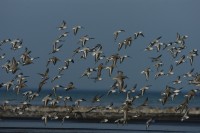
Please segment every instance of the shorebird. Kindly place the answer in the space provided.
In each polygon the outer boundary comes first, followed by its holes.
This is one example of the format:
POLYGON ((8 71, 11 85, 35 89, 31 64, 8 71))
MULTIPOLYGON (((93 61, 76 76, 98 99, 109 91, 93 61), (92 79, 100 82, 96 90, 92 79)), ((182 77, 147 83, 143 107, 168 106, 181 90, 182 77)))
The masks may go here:
POLYGON ((137 92, 136 91, 137 85, 137 83, 129 90, 133 93, 137 92))
POLYGON ((102 55, 103 53, 104 52, 100 49, 95 49, 97 50, 93 50, 92 55, 93 56, 95 57, 95 62, 96 64, 99 60, 103 59, 104 55, 102 55))
POLYGON ((67 86, 63 88, 67 91, 77 88, 75 87, 73 82, 69 82, 67 86))
POLYGON ((146 123, 146 130, 149 128, 150 124, 154 123, 156 121, 152 118, 151 118, 147 120, 146 123))
POLYGON ((172 75, 174 74, 173 69, 173 65, 170 65, 170 68, 167 74, 166 73, 167 76, 172 75))
POLYGON ((131 107, 132 103, 132 98, 130 96, 131 91, 127 91, 126 94, 126 98, 123 104, 124 105, 130 105, 131 107))
POLYGON ((176 41, 177 44, 184 45, 185 43, 185 39, 187 39, 189 37, 186 35, 181 36, 178 32, 177 34, 176 41))
POLYGON ((86 35, 80 38, 78 43, 82 43, 81 44, 83 48, 85 46, 87 41, 94 39, 93 37, 88 37, 90 36, 86 35))
POLYGON ((176 62, 176 66, 177 66, 185 62, 185 55, 184 55, 178 60, 174 62, 176 62))
POLYGON ((137 112, 134 114, 135 115, 131 117, 136 118, 137 118, 143 115, 142 114, 140 111, 135 111, 137 112))
POLYGON ((48 118, 49 116, 50 118, 50 115, 46 113, 45 112, 45 116, 44 114, 41 119, 44 121, 44 125, 46 126, 48 118))
POLYGON ((63 20, 61 24, 58 28, 58 30, 63 30, 67 28, 67 25, 65 21, 63 20))
POLYGON ((161 54, 156 57, 151 57, 149 58, 153 61, 152 62, 162 61, 161 60, 160 58, 162 57, 162 54, 161 54))
POLYGON ((171 53, 171 54, 173 58, 176 58, 179 53, 181 53, 181 50, 175 47, 172 47, 167 50, 171 53))
POLYGON ((122 71, 118 71, 118 75, 112 79, 114 80, 118 83, 116 83, 118 88, 119 88, 119 91, 122 92, 124 91, 124 79, 128 78, 128 77, 124 75, 122 71))
POLYGON ((189 109, 187 109, 184 114, 182 118, 181 119, 182 122, 185 120, 189 119, 188 113, 189 115, 189 109))
POLYGON ((15 57, 13 57, 11 63, 9 65, 9 71, 13 73, 14 75, 20 68, 17 66, 21 63, 16 61, 15 57))
POLYGON ((29 102, 33 100, 40 95, 36 92, 35 92, 31 94, 30 94, 28 98, 29 100, 29 102))
POLYGON ((137 107, 140 107, 148 106, 148 97, 147 97, 142 104, 137 107))
POLYGON ((58 38, 58 39, 55 40, 54 43, 55 44, 57 45, 58 43, 63 42, 65 41, 63 40, 62 40, 58 38))
POLYGON ((65 107, 66 105, 67 100, 68 101, 72 101, 72 97, 70 96, 65 96, 63 99, 65 107))
POLYGON ((106 118, 105 118, 101 120, 100 123, 107 123, 109 120, 106 118))
POLYGON ((124 47, 125 45, 125 49, 126 49, 128 45, 130 47, 132 43, 133 40, 132 37, 129 37, 127 38, 123 41, 124 47))
POLYGON ((106 110, 110 110, 113 109, 113 105, 114 105, 112 101, 110 104, 105 107, 106 110))
POLYGON ((192 72, 193 74, 194 68, 191 69, 191 70, 183 75, 183 77, 192 77, 193 76, 192 72))
POLYGON ((116 31, 113 33, 114 37, 115 42, 116 40, 117 39, 119 34, 123 32, 125 32, 125 30, 120 30, 116 31))
POLYGON ((152 51, 153 49, 153 47, 152 46, 148 46, 143 50, 146 51, 152 51))
POLYGON ((76 48, 74 51, 73 49, 73 53, 72 57, 73 57, 77 54, 81 52, 80 51, 81 47, 76 48))
POLYGON ((118 45, 118 50, 119 52, 124 45, 125 44, 123 40, 122 42, 119 42, 118 45))
POLYGON ((6 107, 9 105, 10 101, 11 100, 6 100, 2 102, 2 109, 4 110, 8 109, 6 107))
POLYGON ((110 66, 108 66, 104 68, 109 70, 109 76, 111 77, 113 70, 115 67, 115 65, 113 64, 110 66))
POLYGON ((126 121, 124 117, 119 119, 118 119, 113 122, 119 124, 121 124, 119 123, 126 124, 126 121))
POLYGON ((65 119, 69 119, 71 117, 67 115, 65 115, 62 119, 62 126, 64 123, 65 119))
POLYGON ((96 81, 101 81, 102 79, 101 75, 102 71, 105 67, 104 68, 103 63, 101 63, 97 66, 96 71, 97 69, 97 76, 94 78, 96 83, 96 81))
POLYGON ((184 87, 182 87, 178 89, 174 88, 174 90, 173 90, 171 95, 172 101, 173 101, 176 96, 178 96, 183 88, 184 87))
POLYGON ((92 103, 99 102, 100 102, 101 98, 105 95, 104 94, 102 95, 98 95, 98 94, 94 96, 92 100, 92 103))
POLYGON ((127 55, 122 55, 124 56, 120 56, 120 65, 124 60, 126 58, 131 58, 131 57, 127 55))
POLYGON ((200 89, 193 89, 189 91, 185 96, 188 100, 188 101, 192 99, 196 94, 199 90, 200 89))
POLYGON ((163 92, 160 94, 167 97, 167 98, 171 95, 172 91, 172 87, 171 87, 167 85, 166 86, 164 92, 163 92))
POLYGON ((174 44, 176 43, 174 42, 169 42, 167 43, 163 43, 163 47, 164 45, 163 50, 164 50, 169 47, 173 45, 174 44))
POLYGON ((13 40, 10 42, 12 46, 11 48, 12 50, 16 50, 22 48, 22 46, 23 40, 21 39, 22 40, 18 39, 14 39, 16 40, 13 40))
POLYGON ((56 65, 57 61, 60 61, 60 59, 54 56, 53 57, 48 59, 46 66, 47 67, 51 61, 53 64, 54 65, 56 65))
POLYGON ((75 106, 78 107, 79 107, 81 102, 86 101, 86 100, 82 98, 83 99, 77 99, 75 102, 75 106))
POLYGON ((141 72, 141 74, 145 74, 146 80, 149 80, 149 77, 151 69, 149 67, 147 68, 141 72))
POLYGON ((24 59, 22 59, 22 63, 23 67, 25 65, 33 64, 33 60, 38 59, 40 58, 38 57, 31 58, 31 57, 27 55, 23 55, 20 57, 24 59))
POLYGON ((1 41, 0 42, 0 46, 2 46, 2 45, 7 43, 12 41, 10 40, 12 39, 8 38, 6 39, 5 39, 1 41))
POLYGON ((44 101, 44 106, 47 106, 49 101, 51 101, 52 100, 51 95, 53 94, 49 94, 45 96, 42 100, 43 103, 44 101))
POLYGON ((81 49, 77 52, 82 52, 83 54, 81 57, 81 58, 86 59, 89 52, 91 52, 90 48, 86 47, 81 49))
POLYGON ((112 85, 110 89, 107 93, 107 95, 110 95, 112 93, 116 93, 116 89, 118 88, 118 84, 116 80, 113 85, 112 85))
POLYGON ((15 85, 16 86, 12 89, 15 90, 17 93, 18 95, 20 90, 21 89, 25 87, 27 87, 27 85, 25 83, 28 81, 20 80, 21 81, 17 83, 19 84, 15 85))
POLYGON ((134 33, 134 39, 136 39, 140 36, 144 37, 144 35, 142 31, 141 31, 134 33))
POLYGON ((93 72, 97 70, 89 67, 82 73, 84 74, 80 75, 82 76, 80 77, 87 76, 88 79, 92 73, 93 72))
POLYGON ((158 71, 155 75, 155 79, 156 79, 161 76, 165 75, 163 70, 158 71))
POLYGON ((58 38, 58 40, 59 40, 67 36, 68 36, 69 32, 65 32, 61 34, 58 38))
POLYGON ((187 57, 190 61, 190 65, 192 66, 194 58, 194 57, 198 56, 198 52, 197 54, 198 50, 196 49, 194 49, 190 51, 187 57))
POLYGON ((163 45, 163 43, 159 42, 160 43, 155 43, 154 45, 157 49, 157 51, 158 53, 163 45))
MULTIPOLYGON (((65 65, 58 68, 59 71, 58 74, 61 75, 62 75, 62 72, 67 69, 68 69, 68 66, 65 65)), ((66 63, 65 62, 65 64, 66 64, 66 63)))
POLYGON ((47 79, 48 77, 49 69, 48 67, 44 73, 38 73, 42 78, 43 79, 47 79))
POLYGON ((74 35, 76 35, 78 33, 79 29, 82 29, 85 28, 79 25, 77 26, 76 26, 72 28, 74 35))
POLYGON ((54 87, 53 85, 52 92, 53 90, 55 97, 56 95, 56 90, 59 88, 65 88, 61 85, 55 85, 54 87))
POLYGON ((48 54, 52 54, 60 51, 60 48, 64 45, 60 44, 62 45, 58 45, 58 43, 56 41, 53 45, 52 51, 48 54))
POLYGON ((3 60, 4 59, 6 54, 4 53, 0 56, 0 60, 3 60))
POLYGON ((152 47, 159 43, 159 40, 163 37, 161 36, 158 37, 152 41, 150 43, 148 46, 148 47, 152 47))
POLYGON ((161 61, 160 61, 155 64, 153 65, 155 66, 157 71, 159 70, 159 68, 163 66, 163 62, 161 61))
POLYGON ((37 92, 38 94, 41 90, 44 84, 46 84, 46 81, 50 78, 47 77, 43 79, 42 80, 39 84, 38 90, 37 92))
POLYGON ((7 92, 14 84, 13 81, 14 83, 14 79, 11 80, 7 82, 2 84, 4 85, 1 86, 6 87, 7 92))
POLYGON ((175 108, 176 113, 177 112, 180 111, 181 114, 183 111, 188 109, 188 107, 189 99, 187 97, 182 103, 175 108))
POLYGON ((3 70, 4 68, 8 74, 10 68, 11 62, 12 61, 8 60, 7 61, 4 65, 1 66, 3 70))
POLYGON ((112 61, 112 63, 115 67, 119 58, 120 60, 120 56, 117 52, 116 54, 114 54, 106 58, 107 61, 105 62, 108 63, 110 61, 112 61))
POLYGON ((56 98, 52 99, 49 103, 52 107, 55 107, 59 102, 60 101, 56 98))
POLYGON ((173 84, 179 84, 183 82, 179 79, 182 77, 178 76, 177 75, 177 79, 173 81, 173 84))
POLYGON ((51 83, 52 83, 56 80, 60 79, 61 78, 63 74, 60 74, 56 75, 56 76, 52 78, 51 83))
POLYGON ((143 96, 146 91, 147 90, 153 85, 146 85, 140 89, 141 93, 141 96, 143 96))
POLYGON ((64 61, 66 67, 69 68, 70 63, 74 63, 74 59, 69 58, 64 61))

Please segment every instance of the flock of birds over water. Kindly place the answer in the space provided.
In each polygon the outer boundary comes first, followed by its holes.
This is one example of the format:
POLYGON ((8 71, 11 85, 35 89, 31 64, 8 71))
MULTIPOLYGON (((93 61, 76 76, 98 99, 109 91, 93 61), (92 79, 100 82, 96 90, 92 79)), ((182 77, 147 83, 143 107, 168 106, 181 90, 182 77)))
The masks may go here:
MULTIPOLYGON (((0 81, 0 88, 8 91, 12 88, 17 95, 23 95, 24 101, 13 107, 12 111, 17 114, 22 114, 31 106, 31 102, 37 97, 40 97, 40 93, 48 82, 52 84, 51 93, 41 98, 44 106, 49 106, 56 107, 58 104, 63 102, 65 107, 68 101, 74 101, 72 108, 79 108, 82 102, 86 101, 86 99, 82 98, 74 100, 70 95, 58 95, 56 90, 60 89, 67 92, 78 88, 76 86, 73 81, 69 81, 66 85, 56 84, 55 83, 64 76, 65 71, 71 69, 69 67, 80 60, 86 60, 90 56, 94 57, 95 66, 87 67, 80 76, 81 78, 85 78, 89 80, 94 80, 94 82, 103 82, 102 71, 107 71, 107 76, 113 80, 113 83, 108 91, 103 95, 95 95, 91 102, 94 103, 100 102, 102 98, 117 93, 126 93, 126 97, 118 110, 124 112, 124 117, 116 120, 115 123, 127 123, 127 113, 132 107, 133 103, 143 96, 153 85, 146 85, 141 88, 138 88, 136 83, 128 89, 126 81, 129 77, 124 72, 117 67, 132 56, 126 55, 120 55, 120 51, 128 49, 138 39, 145 39, 145 34, 141 31, 133 33, 133 35, 128 37, 123 40, 119 40, 119 36, 127 31, 122 29, 116 30, 113 34, 113 40, 117 49, 116 53, 109 56, 106 56, 103 51, 103 45, 98 44, 88 48, 87 43, 96 38, 84 34, 78 41, 78 47, 71 52, 72 56, 63 61, 58 56, 63 46, 63 42, 67 39, 69 34, 76 36, 80 34, 80 30, 84 31, 84 27, 79 25, 72 28, 72 32, 69 31, 70 29, 65 21, 62 21, 60 25, 57 28, 61 33, 52 44, 52 49, 49 53, 49 58, 44 65, 45 71, 37 73, 38 77, 42 77, 36 90, 28 90, 28 87, 27 83, 31 75, 23 75, 23 66, 31 66, 42 57, 32 57, 32 51, 25 46, 24 47, 23 39, 13 39, 7 38, 0 41, 0 57, 1 69, 13 77, 8 81, 0 81), (5 59, 10 52, 18 52, 20 48, 25 50, 19 57, 14 57, 10 59, 5 59), (56 69, 50 71, 57 71, 57 75, 53 77, 49 77, 50 65, 56 69), (63 66, 57 67, 57 62, 63 62, 63 66), (4 51, 5 47, 11 47, 11 51, 4 51)), ((174 108, 177 113, 179 110, 182 115, 181 122, 189 118, 189 108, 188 106, 190 102, 200 90, 199 88, 200 84, 200 75, 192 66, 198 55, 198 49, 193 49, 189 50, 187 55, 183 55, 182 52, 187 49, 186 41, 188 37, 187 35, 183 35, 176 33, 177 34, 174 40, 169 42, 162 42, 162 36, 152 39, 144 50, 146 52, 156 51, 157 57, 150 57, 152 67, 147 67, 139 73, 144 76, 144 80, 148 81, 151 77, 156 80, 161 77, 169 77, 175 74, 174 68, 187 63, 191 66, 191 70, 180 75, 177 75, 177 78, 172 81, 173 86, 166 83, 166 86, 161 93, 159 101, 163 106, 169 101, 175 99, 186 87, 177 88, 176 85, 181 84, 183 78, 187 79, 189 87, 194 89, 187 90, 184 101, 174 108), (164 71, 162 66, 166 63, 162 61, 164 51, 167 51, 168 55, 173 59, 173 62, 165 62, 169 65, 169 69, 164 71), (156 69, 153 73, 152 69, 156 69)), ((46 125, 48 119, 58 119, 58 116, 49 114, 45 114, 42 117, 46 125)), ((10 101, 8 100, 2 101, 1 110, 6 110, 6 106, 8 106, 10 101)), ((146 129, 148 129, 150 123, 154 122, 154 118, 151 118, 146 121, 146 129)), ((113 109, 113 102, 104 108, 108 110, 113 109)), ((144 102, 144 103, 139 106, 148 106, 148 96, 144 102)), ((98 108, 98 106, 92 107, 89 112, 98 108)), ((69 118, 68 114, 61 119, 63 120, 69 118)), ((105 118, 100 122, 108 122, 109 120, 105 118)), ((134 117, 140 117, 139 113, 134 117)))

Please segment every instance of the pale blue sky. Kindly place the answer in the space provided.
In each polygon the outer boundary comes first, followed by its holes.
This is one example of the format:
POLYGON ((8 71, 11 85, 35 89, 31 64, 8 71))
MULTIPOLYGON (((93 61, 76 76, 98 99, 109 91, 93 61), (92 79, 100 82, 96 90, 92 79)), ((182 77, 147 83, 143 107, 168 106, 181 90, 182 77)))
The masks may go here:
MULTIPOLYGON (((29 76, 27 85, 31 88, 37 88, 40 81, 40 76, 36 74, 36 73, 45 71, 46 67, 45 67, 47 59, 52 56, 47 54, 51 51, 53 42, 62 32, 56 29, 64 19, 67 23, 69 29, 65 30, 70 32, 70 34, 66 39, 60 53, 56 53, 55 55, 62 59, 68 58, 72 55, 72 51, 79 46, 77 43, 80 37, 87 34, 96 39, 88 42, 87 46, 92 47, 98 43, 102 44, 105 55, 109 56, 117 52, 117 44, 113 42, 113 32, 120 29, 126 30, 126 33, 119 35, 118 42, 132 35, 136 32, 140 31, 144 32, 145 38, 140 38, 133 43, 132 46, 125 50, 123 48, 119 53, 122 55, 126 54, 131 56, 133 59, 127 59, 122 65, 118 65, 118 69, 123 71, 130 78, 125 81, 128 85, 128 89, 138 82, 138 87, 141 87, 147 84, 153 84, 152 90, 162 90, 165 85, 176 78, 176 76, 185 73, 191 69, 190 65, 188 61, 184 64, 175 68, 176 74, 170 78, 164 76, 154 81, 155 70, 149 58, 164 53, 162 58, 164 63, 163 70, 166 72, 171 64, 175 65, 174 61, 167 52, 163 52, 157 53, 156 51, 150 52, 143 52, 148 43, 159 36, 162 36, 161 42, 168 42, 176 40, 176 33, 178 32, 182 35, 188 35, 189 37, 186 41, 187 48, 179 56, 189 53, 189 51, 195 48, 200 49, 199 41, 200 19, 199 15, 200 9, 200 0, 153 0, 149 1, 145 0, 103 0, 99 1, 89 0, 28 0, 19 0, 15 1, 11 0, 0 0, 0 40, 7 38, 15 39, 18 38, 24 39, 23 48, 16 52, 11 51, 9 46, 5 46, 0 53, 1 54, 5 52, 7 56, 5 60, 0 61, 0 65, 4 64, 7 59, 11 59, 14 55, 17 59, 27 46, 32 51, 31 55, 34 57, 39 56, 42 57, 32 65, 21 67, 24 74, 29 76), (148 66, 152 67, 153 70, 150 81, 146 82, 144 76, 139 73, 148 66), (81 30, 76 37, 72 35, 72 27, 76 25, 81 25, 85 27, 85 29, 81 30)), ((104 89, 108 90, 113 81, 108 75, 108 71, 103 71, 103 81, 95 83, 91 80, 84 78, 80 78, 80 76, 87 67, 95 67, 94 60, 91 54, 87 60, 80 60, 75 57, 75 64, 72 64, 63 77, 59 81, 55 81, 52 85, 49 81, 45 86, 45 88, 50 88, 54 85, 59 84, 65 85, 72 80, 79 89, 104 89)), ((11 79, 14 75, 10 74, 6 74, 4 70, 0 69, 1 75, 0 82, 5 82, 11 79)), ((57 74, 57 68, 64 64, 60 61, 56 66, 50 65, 50 76, 52 77, 57 74)), ((196 72, 199 72, 199 57, 197 57, 194 62, 193 66, 196 72)), ((114 70, 113 77, 117 74, 114 70)))

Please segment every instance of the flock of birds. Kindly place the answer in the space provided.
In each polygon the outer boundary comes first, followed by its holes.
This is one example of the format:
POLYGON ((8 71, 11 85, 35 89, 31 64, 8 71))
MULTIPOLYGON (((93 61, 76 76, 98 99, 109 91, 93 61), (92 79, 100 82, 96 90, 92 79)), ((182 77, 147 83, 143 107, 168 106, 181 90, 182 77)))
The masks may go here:
MULTIPOLYGON (((104 70, 108 71, 108 75, 113 81, 113 83, 108 91, 105 95, 95 95, 91 103, 100 102, 103 96, 110 95, 114 93, 126 93, 126 98, 119 109, 119 111, 124 113, 124 117, 116 120, 115 123, 127 123, 128 112, 132 107, 135 100, 141 98, 153 85, 146 85, 138 90, 137 89, 137 83, 131 89, 127 89, 126 79, 128 79, 124 72, 118 69, 118 65, 122 64, 127 58, 131 58, 131 56, 125 55, 120 55, 120 49, 126 49, 132 45, 134 41, 140 38, 145 38, 144 32, 137 32, 118 43, 118 37, 126 31, 124 30, 119 30, 114 33, 114 42, 118 44, 117 52, 109 56, 106 56, 103 51, 103 47, 100 43, 92 47, 87 47, 87 43, 95 38, 85 35, 81 37, 78 42, 79 46, 72 52, 72 56, 63 61, 64 65, 58 68, 58 74, 54 77, 49 76, 50 71, 49 67, 52 63, 55 67, 58 62, 62 61, 54 54, 59 52, 62 48, 62 44, 70 33, 65 30, 70 28, 68 28, 67 24, 64 20, 57 29, 62 32, 53 43, 52 49, 49 53, 50 58, 46 61, 46 71, 37 74, 41 76, 41 80, 36 91, 32 90, 27 90, 28 86, 27 84, 29 76, 23 75, 23 66, 32 65, 40 59, 40 57, 32 57, 31 54, 33 52, 26 47, 20 57, 14 57, 5 61, 6 56, 10 52, 4 53, 4 47, 11 46, 11 50, 17 51, 23 47, 23 39, 5 39, 0 42, 0 63, 5 62, 1 67, 7 73, 11 73, 14 77, 9 81, 0 83, 0 88, 4 88, 8 91, 12 88, 18 94, 23 94, 25 100, 19 106, 15 107, 12 111, 19 114, 23 114, 24 111, 31 106, 31 102, 37 97, 39 97, 42 90, 46 83, 50 82, 53 83, 60 79, 64 74, 65 70, 70 69, 70 66, 78 60, 75 59, 78 55, 80 59, 85 60, 91 54, 94 58, 95 65, 98 64, 97 67, 89 67, 81 74, 81 78, 88 78, 88 80, 94 80, 94 82, 103 82, 102 73, 104 70), (116 72, 116 76, 113 76, 113 72, 116 72), (21 91, 24 87, 26 91, 21 91)), ((152 40, 144 50, 148 52, 157 50, 158 56, 154 57, 150 57, 151 61, 155 67, 156 72, 154 76, 155 79, 166 76, 168 77, 175 74, 173 70, 174 68, 184 64, 184 62, 188 61, 192 67, 195 59, 198 55, 198 49, 193 49, 189 51, 188 55, 181 55, 182 51, 186 49, 186 41, 188 37, 187 35, 181 35, 177 32, 176 40, 167 43, 161 42, 161 36, 158 37, 152 40), (175 65, 171 64, 168 71, 163 71, 162 51, 167 51, 175 63, 175 65)), ((182 78, 188 78, 188 85, 192 85, 194 89, 188 90, 184 100, 175 110, 183 114, 181 121, 183 121, 189 118, 189 110, 188 106, 192 98, 199 92, 200 80, 200 75, 198 72, 194 72, 194 67, 190 71, 182 74, 172 81, 173 85, 166 85, 166 86, 161 93, 161 97, 158 101, 164 106, 170 99, 174 100, 175 97, 178 96, 185 87, 178 88, 174 85, 182 83, 182 78)), ((65 85, 61 85, 57 84, 52 87, 52 92, 41 99, 45 106, 51 106, 55 107, 59 102, 63 101, 66 107, 67 101, 72 101, 72 97, 68 96, 61 96, 57 94, 57 89, 63 89, 66 91, 75 90, 76 86, 72 81, 65 85)), ((152 67, 148 67, 141 72, 147 81, 153 76, 152 67)), ((87 101, 83 98, 74 100, 73 108, 79 108, 81 103, 82 102, 87 101)), ((72 28, 74 36, 78 35, 80 30, 84 30, 84 27, 79 25, 72 28)), ((49 114, 45 114, 42 117, 46 126, 47 119, 51 118, 58 119, 58 117, 49 114)), ((1 106, 4 111, 9 104, 9 100, 5 100, 1 106)), ((149 127, 150 123, 154 122, 155 118, 150 118, 146 123, 146 129, 149 127)), ((148 97, 147 97, 141 106, 148 106, 148 97)), ((113 102, 105 108, 109 110, 113 108, 113 102)), ((96 106, 91 108, 91 111, 99 108, 96 106)), ((108 119, 105 119, 100 122, 108 122, 108 119)), ((62 120, 69 118, 67 114, 62 120)), ((139 117, 138 113, 135 117, 139 117)), ((169 64, 170 62, 165 62, 169 64)))

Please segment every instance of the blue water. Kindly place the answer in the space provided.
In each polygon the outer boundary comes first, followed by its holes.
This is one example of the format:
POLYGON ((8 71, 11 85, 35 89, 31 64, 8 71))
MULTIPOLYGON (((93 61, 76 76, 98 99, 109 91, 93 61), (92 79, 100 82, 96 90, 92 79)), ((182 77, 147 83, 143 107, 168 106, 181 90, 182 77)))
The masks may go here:
MULTIPOLYGON (((105 106, 113 102, 115 107, 119 107, 123 103, 126 98, 126 94, 124 93, 115 93, 108 96, 106 95, 107 91, 95 90, 82 90, 80 91, 76 90, 68 91, 68 92, 60 90, 61 91, 57 91, 57 95, 66 96, 71 96, 73 100, 72 102, 67 102, 68 105, 72 105, 76 99, 84 98, 86 101, 81 103, 82 106, 93 106, 98 105, 105 106), (96 103, 93 103, 91 102, 94 96, 98 94, 99 95, 105 94, 102 98, 100 102, 96 103)), ((151 107, 159 107, 161 108, 174 107, 178 106, 181 102, 183 102, 185 98, 184 95, 187 93, 181 93, 172 101, 170 97, 169 99, 164 106, 157 100, 160 98, 161 98, 161 96, 160 92, 148 92, 148 90, 144 96, 140 98, 135 100, 133 104, 133 107, 136 107, 142 104, 146 98, 147 96, 149 100, 147 104, 151 107)), ((22 94, 18 94, 18 96, 14 91, 10 90, 8 92, 5 90, 0 90, 0 101, 1 103, 6 100, 10 100, 10 104, 18 104, 24 101, 25 99, 22 94)), ((51 90, 44 90, 40 92, 40 96, 35 98, 31 103, 33 105, 43 105, 42 100, 43 97, 52 92, 51 90)), ((200 107, 200 96, 198 95, 197 95, 190 101, 189 106, 190 107, 200 107)), ((61 100, 59 104, 57 105, 62 106, 65 105, 63 104, 65 103, 61 100)), ((134 92, 136 93, 131 94, 131 96, 138 94, 138 92, 134 92)), ((21 91, 22 93, 26 91, 26 89, 25 89, 21 91)), ((54 97, 54 95, 51 96, 54 97)))
POLYGON ((48 132, 59 133, 63 132, 76 133, 130 133, 135 132, 144 133, 148 132, 155 133, 162 133, 169 132, 180 133, 178 132, 185 133, 191 133, 189 132, 199 133, 200 131, 200 123, 180 123, 182 122, 174 123, 163 123, 156 122, 151 125, 150 126, 148 130, 146 130, 145 126, 145 122, 141 122, 129 123, 125 125, 119 125, 111 123, 95 123, 76 121, 76 122, 68 120, 62 126, 61 121, 56 120, 54 121, 49 121, 45 127, 43 123, 43 122, 39 120, 1 120, 0 123, 0 132, 35 132, 39 133, 48 132))

